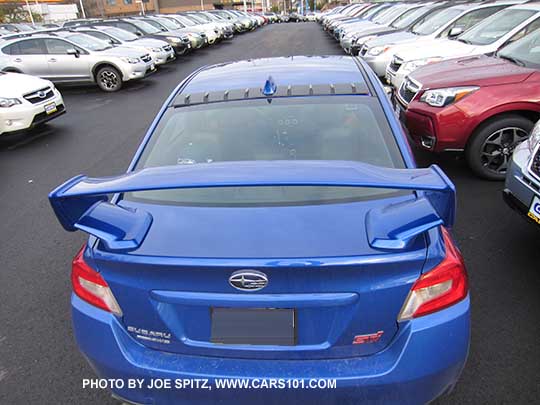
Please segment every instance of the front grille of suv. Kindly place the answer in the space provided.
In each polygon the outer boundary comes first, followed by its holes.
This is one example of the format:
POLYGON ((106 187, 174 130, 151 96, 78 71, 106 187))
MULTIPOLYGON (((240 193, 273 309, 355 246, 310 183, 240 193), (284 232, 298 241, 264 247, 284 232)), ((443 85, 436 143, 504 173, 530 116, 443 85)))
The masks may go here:
POLYGON ((367 45, 363 45, 363 46, 360 51, 359 54, 361 56, 365 56, 367 54, 368 50, 368 49, 367 45))
POLYGON ((403 63, 403 60, 400 58, 396 56, 393 57, 392 61, 389 66, 389 70, 395 73, 396 72, 399 70, 403 63))
POLYGON ((48 87, 41 89, 31 93, 29 93, 23 96, 26 100, 33 104, 37 104, 47 100, 53 97, 54 95, 52 88, 48 87))
POLYGON ((422 86, 415 82, 411 79, 407 77, 404 81, 399 90, 398 94, 402 101, 407 105, 411 102, 418 93, 422 86))
POLYGON ((147 63, 151 61, 151 56, 148 54, 146 54, 141 57, 141 60, 147 63))
POLYGON ((531 163, 530 169, 539 179, 540 177, 540 146, 538 149, 537 147, 536 153, 531 163))
POLYGON ((167 46, 163 46, 162 50, 166 52, 171 52, 172 50, 172 46, 170 45, 165 45, 167 46))

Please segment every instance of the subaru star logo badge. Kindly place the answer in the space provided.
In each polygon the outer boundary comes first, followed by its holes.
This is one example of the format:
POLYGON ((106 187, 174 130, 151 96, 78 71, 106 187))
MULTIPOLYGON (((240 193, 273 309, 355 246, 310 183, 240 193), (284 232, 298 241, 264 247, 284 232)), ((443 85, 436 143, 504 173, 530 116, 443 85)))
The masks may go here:
POLYGON ((267 286, 268 282, 268 278, 264 273, 254 270, 241 270, 233 272, 229 279, 230 285, 239 290, 244 291, 256 291, 261 289, 267 286))
POLYGON ((38 97, 42 99, 46 97, 46 92, 42 91, 38 91, 37 94, 38 97))

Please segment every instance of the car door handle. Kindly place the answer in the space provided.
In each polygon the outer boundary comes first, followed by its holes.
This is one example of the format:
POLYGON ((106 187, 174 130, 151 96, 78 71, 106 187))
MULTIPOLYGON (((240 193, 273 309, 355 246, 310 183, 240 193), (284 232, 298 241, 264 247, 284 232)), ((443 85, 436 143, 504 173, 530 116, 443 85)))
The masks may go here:
POLYGON ((57 62, 57 59, 53 58, 51 58, 47 61, 50 62, 57 62))
POLYGON ((22 62, 22 59, 20 58, 15 58, 14 61, 18 63, 22 62))

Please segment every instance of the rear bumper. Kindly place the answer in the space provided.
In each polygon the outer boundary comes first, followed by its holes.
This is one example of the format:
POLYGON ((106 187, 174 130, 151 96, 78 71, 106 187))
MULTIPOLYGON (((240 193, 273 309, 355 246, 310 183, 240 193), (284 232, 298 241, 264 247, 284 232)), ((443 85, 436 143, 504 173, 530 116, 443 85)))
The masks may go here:
POLYGON ((262 403, 276 402, 293 403, 308 401, 319 403, 385 403, 418 404, 426 403, 446 392, 454 386, 466 361, 469 344, 469 298, 445 310, 405 323, 388 348, 374 356, 341 359, 292 361, 280 360, 241 359, 189 356, 158 351, 144 347, 132 338, 113 315, 92 306, 72 295, 72 311, 75 336, 80 349, 101 378, 130 379, 144 379, 147 383, 152 379, 207 379, 212 389, 180 388, 153 390, 146 387, 139 389, 113 389, 115 395, 128 401, 141 404, 192 403, 212 403, 218 400, 223 404, 254 403, 258 401, 262 403), (220 378, 265 379, 336 379, 336 389, 217 389, 213 381, 220 378))

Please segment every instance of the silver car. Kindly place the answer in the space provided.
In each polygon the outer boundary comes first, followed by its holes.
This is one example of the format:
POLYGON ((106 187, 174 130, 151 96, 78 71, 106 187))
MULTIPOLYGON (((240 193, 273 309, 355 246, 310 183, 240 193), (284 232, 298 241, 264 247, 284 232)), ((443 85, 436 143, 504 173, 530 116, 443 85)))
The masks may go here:
POLYGON ((159 66, 170 62, 176 59, 173 48, 165 41, 152 38, 141 38, 134 34, 119 28, 111 26, 101 26, 97 25, 92 27, 80 27, 75 29, 79 32, 81 32, 107 42, 115 46, 122 46, 138 50, 142 52, 146 52, 150 54, 155 64, 159 66))
POLYGON ((79 32, 60 31, 53 34, 41 34, 18 36, 0 42, 0 71, 24 73, 48 79, 56 83, 77 82, 89 82, 96 83, 102 91, 112 92, 120 90, 124 82, 143 78, 149 73, 155 71, 155 65, 150 55, 135 49, 124 47, 113 47, 108 43, 79 32))
POLYGON ((540 121, 534 128, 528 140, 518 145, 514 151, 510 166, 507 172, 506 183, 503 195, 505 200, 509 206, 528 218, 534 223, 540 226, 540 121))

